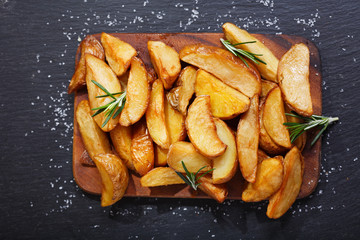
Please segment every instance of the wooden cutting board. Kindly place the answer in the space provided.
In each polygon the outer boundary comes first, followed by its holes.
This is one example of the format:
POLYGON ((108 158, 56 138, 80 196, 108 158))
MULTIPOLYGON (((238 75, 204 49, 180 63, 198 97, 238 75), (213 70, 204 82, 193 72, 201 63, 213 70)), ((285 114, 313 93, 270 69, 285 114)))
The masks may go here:
MULTIPOLYGON (((220 38, 224 38, 223 33, 117 33, 111 34, 130 44, 137 49, 139 56, 145 64, 148 70, 153 70, 147 48, 147 41, 152 40, 159 40, 173 47, 179 52, 185 46, 190 44, 199 43, 221 47, 220 38)), ((322 110, 321 73, 321 64, 318 50, 314 44, 305 38, 297 36, 281 35, 271 35, 255 34, 253 35, 261 41, 280 59, 283 54, 294 44, 302 42, 308 46, 310 51, 310 83, 314 114, 321 115, 322 110)), ((93 194, 101 194, 101 179, 97 168, 83 165, 81 161, 88 157, 84 148, 74 113, 73 159, 73 174, 76 182, 83 191, 93 194)), ((186 184, 162 187, 146 188, 142 187, 140 183, 140 177, 131 171, 129 184, 125 196, 132 197, 153 197, 176 198, 210 198, 200 191, 194 192, 186 184)), ((311 133, 307 135, 307 144, 303 152, 305 167, 303 181, 301 189, 298 198, 303 198, 311 194, 316 187, 319 178, 321 147, 321 139, 311 148, 310 143, 316 133, 311 133)), ((239 171, 236 175, 228 184, 228 199, 241 199, 242 191, 244 187, 244 181, 239 171)), ((74 111, 80 101, 87 98, 86 90, 75 93, 74 111)), ((76 59, 77 64, 80 52, 78 48, 76 59)), ((100 40, 100 34, 93 35, 100 40)))

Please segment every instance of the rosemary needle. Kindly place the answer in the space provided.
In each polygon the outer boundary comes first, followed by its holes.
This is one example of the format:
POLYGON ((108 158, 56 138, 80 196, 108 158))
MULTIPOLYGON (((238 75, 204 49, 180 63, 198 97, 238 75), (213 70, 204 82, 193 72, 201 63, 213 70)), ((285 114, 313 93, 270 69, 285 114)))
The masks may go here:
POLYGON ((175 171, 182 180, 191 187, 195 190, 197 190, 198 186, 202 183, 197 183, 198 180, 205 175, 210 172, 216 169, 214 168, 209 170, 204 173, 198 177, 197 176, 201 170, 205 168, 206 166, 203 167, 198 170, 195 174, 188 171, 188 170, 186 167, 184 162, 182 161, 181 161, 183 168, 185 171, 186 175, 185 177, 182 173, 175 171))

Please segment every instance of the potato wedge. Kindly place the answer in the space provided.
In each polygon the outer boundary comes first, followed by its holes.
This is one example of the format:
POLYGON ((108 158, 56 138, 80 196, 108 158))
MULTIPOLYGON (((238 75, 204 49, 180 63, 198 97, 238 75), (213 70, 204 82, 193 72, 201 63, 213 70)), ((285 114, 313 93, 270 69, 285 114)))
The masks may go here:
POLYGON ((304 163, 303 158, 300 152, 297 147, 293 147, 286 155, 284 159, 284 175, 282 183, 280 188, 275 194, 270 197, 266 215, 270 218, 276 219, 282 216, 291 206, 295 201, 299 193, 301 188, 304 169, 304 163))
POLYGON ((123 75, 127 70, 129 68, 132 57, 136 56, 137 54, 136 50, 129 44, 113 36, 103 32, 101 35, 101 42, 104 48, 105 52, 106 59, 109 65, 116 75, 119 76, 123 75))
MULTIPOLYGON (((298 150, 299 148, 300 152, 302 152, 306 144, 307 139, 307 135, 306 132, 304 132, 293 142, 292 146, 297 146, 298 150)), ((287 122, 293 122, 298 123, 302 122, 302 120, 298 118, 291 116, 286 115, 287 122)), ((291 113, 291 109, 289 108, 287 104, 285 104, 285 112, 287 113, 291 113)))
POLYGON ((271 196, 278 191, 281 185, 283 178, 284 171, 283 166, 283 156, 278 156, 273 158, 268 158, 259 163, 256 175, 256 179, 254 183, 249 183, 245 189, 242 194, 242 200, 246 202, 257 202, 268 199, 271 196))
POLYGON ((279 65, 277 77, 278 77, 279 85, 283 94, 285 100, 289 105, 293 109, 298 113, 305 116, 311 116, 313 113, 312 100, 310 90, 309 73, 310 53, 308 48, 305 44, 301 43, 292 46, 290 50, 286 52, 280 60, 279 65))
POLYGON ((228 191, 226 185, 227 184, 213 184, 212 179, 210 175, 206 175, 204 176, 197 181, 202 184, 199 185, 199 189, 220 203, 224 202, 225 199, 228 193, 228 191))
POLYGON ((129 175, 128 170, 125 165, 120 158, 115 155, 111 154, 99 154, 94 157, 94 161, 99 171, 101 177, 102 183, 101 206, 104 207, 109 206, 120 200, 123 196, 128 186, 129 179, 129 175))
POLYGON ((185 122, 188 135, 190 140, 198 151, 203 155, 207 157, 212 158, 222 155, 225 151, 227 146, 220 140, 217 134, 216 130, 216 126, 213 119, 211 112, 210 100, 210 96, 198 96, 191 105, 188 110, 188 114, 185 122))
POLYGON ((151 92, 149 105, 146 111, 146 117, 147 127, 149 131, 151 137, 155 143, 164 149, 168 149, 170 146, 170 138, 169 133, 166 126, 165 117, 165 107, 164 90, 162 82, 158 79, 153 83, 151 92))
POLYGON ((261 86, 262 88, 260 96, 261 98, 265 98, 267 95, 273 88, 277 87, 279 86, 275 83, 271 81, 265 80, 261 80, 261 86))
MULTIPOLYGON (((107 104, 114 100, 110 97, 98 98, 95 97, 105 94, 100 88, 91 81, 94 80, 99 83, 107 89, 110 93, 121 92, 121 86, 119 81, 114 73, 108 65, 102 60, 90 54, 85 54, 86 66, 86 80, 89 100, 91 108, 96 108, 107 104)), ((103 131, 108 132, 115 128, 119 120, 119 115, 115 118, 111 118, 103 128, 102 126, 106 118, 104 111, 94 117, 94 119, 98 125, 103 131)), ((96 111, 92 111, 93 115, 96 111)))
POLYGON ((197 72, 195 87, 196 96, 206 95, 210 95, 211 111, 214 117, 220 118, 225 120, 227 119, 231 119, 244 112, 248 110, 250 103, 249 98, 238 91, 232 88, 225 84, 216 77, 201 69, 200 68, 197 72))
POLYGON ((166 126, 169 134, 170 140, 170 144, 175 143, 175 142, 184 140, 186 138, 185 117, 180 112, 176 110, 170 105, 169 101, 165 97, 165 107, 164 105, 165 118, 166 126))
POLYGON ((213 160, 213 165, 214 169, 212 173, 213 184, 219 184, 224 183, 230 181, 235 174, 237 169, 237 154, 235 137, 231 129, 227 126, 225 122, 216 118, 214 119, 217 131, 217 134, 222 142, 223 142, 228 146, 224 154, 214 159, 213 160))
POLYGON ((180 56, 181 60, 190 64, 198 67, 212 74, 228 85, 249 97, 251 97, 261 92, 261 88, 260 75, 257 69, 250 63, 248 68, 241 59, 235 56, 229 51, 216 47, 199 44, 185 46, 180 52, 180 56))
POLYGON ((147 129, 145 120, 138 121, 133 127, 133 136, 131 144, 131 155, 132 159, 136 172, 142 176, 151 170, 154 166, 154 149, 153 142, 147 129))
POLYGON ((195 91, 196 71, 195 67, 190 66, 186 66, 181 72, 178 79, 175 84, 177 86, 173 88, 167 94, 167 98, 173 108, 179 111, 184 115, 188 114, 187 113, 187 108, 189 104, 189 102, 193 95, 195 91))
POLYGON ((164 186, 178 184, 184 184, 184 182, 177 174, 172 168, 166 167, 158 167, 153 169, 141 178, 140 181, 142 187, 151 187, 164 186))
POLYGON ((223 26, 223 31, 227 40, 228 40, 233 44, 244 42, 256 41, 255 43, 249 44, 245 44, 237 45, 236 47, 240 48, 247 51, 254 53, 261 54, 263 55, 257 57, 267 63, 266 65, 260 63, 257 67, 262 77, 273 82, 277 82, 277 72, 279 61, 271 51, 271 50, 266 47, 263 43, 250 34, 245 30, 239 28, 235 25, 231 23, 225 23, 223 26))
POLYGON ((104 50, 101 44, 94 36, 90 35, 85 37, 83 41, 80 44, 80 59, 76 66, 74 75, 73 75, 70 83, 68 89, 68 93, 70 94, 86 86, 86 67, 85 56, 86 54, 90 54, 95 56, 102 60, 105 60, 105 55, 104 50))
POLYGON ((167 162, 167 155, 169 150, 167 149, 162 149, 160 146, 156 145, 154 154, 155 152, 154 158, 155 156, 154 162, 155 160, 155 166, 166 166, 167 162))
POLYGON ((170 167, 176 171, 180 172, 185 173, 181 162, 183 161, 185 165, 189 172, 195 173, 201 168, 205 166, 206 167, 199 172, 205 172, 211 169, 212 164, 211 160, 205 157, 196 151, 196 150, 192 143, 180 141, 171 145, 167 157, 167 162, 170 167))
POLYGON ((110 135, 112 142, 113 145, 116 151, 125 164, 128 168, 135 171, 135 169, 134 165, 132 161, 131 154, 132 131, 132 126, 126 127, 119 125, 117 125, 114 129, 110 131, 110 135))
POLYGON ((264 127, 271 138, 276 144, 281 146, 285 148, 291 148, 291 144, 290 139, 289 132, 283 124, 287 121, 286 119, 283 100, 282 99, 280 88, 276 87, 269 92, 264 103, 263 118, 264 127))
POLYGON ((148 76, 144 64, 140 58, 133 57, 131 61, 131 65, 126 92, 127 90, 126 100, 124 108, 121 113, 120 117, 119 122, 122 126, 128 126, 133 124, 140 120, 145 113, 149 103, 151 87, 148 81, 148 76))
POLYGON ((236 139, 240 170, 245 180, 249 182, 255 182, 258 160, 259 133, 260 129, 259 118, 259 98, 256 94, 251 100, 250 109, 240 117, 240 119, 237 130, 236 139))
POLYGON ((148 41, 147 46, 148 44, 148 49, 152 65, 153 65, 157 74, 159 78, 163 83, 165 89, 170 89, 177 78, 181 70, 181 66, 180 62, 179 55, 173 48, 160 41, 148 41))
POLYGON ((258 164, 262 162, 264 160, 268 158, 269 158, 271 157, 267 155, 266 152, 262 151, 264 150, 258 149, 258 164))

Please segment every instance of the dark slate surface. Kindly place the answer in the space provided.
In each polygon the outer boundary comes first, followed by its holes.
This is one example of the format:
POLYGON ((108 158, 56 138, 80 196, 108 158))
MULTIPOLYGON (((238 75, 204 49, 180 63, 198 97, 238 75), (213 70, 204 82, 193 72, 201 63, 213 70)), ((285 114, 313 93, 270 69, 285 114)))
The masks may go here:
POLYGON ((309 0, 297 1, 291 4, 287 1, 258 0, 238 1, 193 1, 189 2, 161 1, 110 1, 28 1, 0 0, 0 136, 1 168, 0 183, 0 239, 213 239, 358 239, 360 230, 359 191, 360 180, 359 97, 359 80, 358 73, 360 58, 359 37, 360 5, 358 1, 324 0, 319 1, 309 0), (269 220, 266 216, 266 203, 256 204, 246 204, 239 201, 227 201, 220 205, 211 200, 144 199, 128 198, 109 208, 101 208, 99 198, 84 194, 73 181, 71 168, 72 142, 73 96, 66 95, 66 89, 74 69, 74 56, 79 40, 89 33, 108 32, 221 32, 220 26, 229 20, 255 33, 290 34, 303 36, 313 41, 319 48, 322 60, 323 86, 323 114, 339 116, 341 121, 330 129, 323 138, 321 178, 317 189, 310 197, 296 202, 286 215, 279 220, 269 220))

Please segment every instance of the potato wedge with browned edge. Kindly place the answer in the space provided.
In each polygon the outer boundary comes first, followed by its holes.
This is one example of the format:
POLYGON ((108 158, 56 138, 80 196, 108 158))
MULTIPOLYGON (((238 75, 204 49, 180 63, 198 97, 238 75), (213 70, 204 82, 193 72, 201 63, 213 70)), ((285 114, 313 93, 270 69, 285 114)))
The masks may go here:
MULTIPOLYGON (((86 54, 85 58, 86 60, 86 80, 88 93, 88 97, 90 105, 92 109, 103 106, 114 100, 110 97, 97 98, 95 97, 106 94, 99 87, 92 82, 93 80, 99 83, 111 93, 121 92, 121 86, 119 81, 114 73, 108 65, 102 60, 90 54, 86 54)), ((115 128, 119 120, 119 115, 115 118, 111 117, 105 126, 103 128, 102 126, 106 119, 105 112, 103 112, 93 117, 98 125, 103 131, 108 132, 115 128)), ((93 115, 96 111, 92 111, 93 115)))
POLYGON ((268 199, 271 196, 278 191, 281 185, 283 178, 284 169, 283 168, 283 156, 275 156, 277 157, 265 159, 259 163, 256 175, 256 179, 254 183, 249 183, 245 189, 242 194, 242 200, 246 202, 257 202, 268 199))
POLYGON ((214 122, 213 117, 211 113, 210 96, 198 96, 191 105, 188 110, 188 114, 185 122, 188 135, 190 140, 193 144, 196 149, 202 154, 207 157, 212 158, 222 155, 225 151, 227 146, 220 140, 217 134, 216 130, 216 126, 214 122))
POLYGON ((149 103, 151 87, 148 81, 148 76, 144 64, 140 58, 133 57, 131 61, 131 66, 127 85, 126 94, 126 100, 124 108, 121 113, 120 117, 119 122, 122 126, 128 126, 133 124, 140 120, 145 113, 149 103))
POLYGON ((250 109, 240 117, 240 119, 237 130, 236 139, 238 156, 240 169, 243 176, 246 181, 251 182, 255 182, 258 160, 259 133, 260 129, 259 122, 259 98, 256 94, 251 100, 250 109))
POLYGON ((222 28, 226 39, 230 41, 233 45, 242 42, 249 42, 256 41, 255 43, 247 44, 240 44, 236 46, 236 47, 244 50, 250 52, 257 54, 261 54, 261 56, 256 56, 260 59, 266 63, 266 64, 259 63, 257 67, 262 77, 273 82, 277 82, 277 72, 279 61, 271 51, 271 50, 267 48, 264 44, 245 30, 239 28, 235 25, 231 23, 225 23, 222 28))
POLYGON ((214 119, 217 131, 217 134, 222 142, 224 142, 227 146, 227 148, 223 155, 220 156, 213 159, 213 167, 214 169, 212 173, 213 184, 219 184, 224 183, 230 181, 235 174, 237 169, 237 153, 235 137, 231 129, 227 126, 225 122, 216 118, 214 119))
POLYGON ((172 107, 166 97, 165 98, 165 107, 164 105, 165 118, 166 126, 169 134, 170 140, 170 144, 175 143, 175 142, 184 140, 186 137, 185 116, 183 115, 172 107))
POLYGON ((102 60, 105 60, 105 55, 104 50, 100 42, 93 36, 89 35, 90 36, 86 36, 84 40, 80 43, 80 59, 76 66, 74 75, 73 75, 70 83, 68 89, 68 93, 70 94, 86 86, 86 67, 85 56, 86 54, 90 54, 95 56, 102 60))
MULTIPOLYGON (((297 147, 300 151, 301 153, 305 147, 307 139, 307 135, 306 131, 296 138, 292 145, 297 147)), ((292 116, 286 115, 287 122, 289 122, 300 123, 304 121, 300 119, 292 116)), ((287 113, 291 113, 291 109, 289 108, 287 104, 284 105, 285 109, 286 114, 287 113)))
POLYGON ((271 157, 267 155, 266 152, 262 151, 264 150, 258 149, 258 163, 259 163, 264 160, 268 158, 269 158, 271 157))
POLYGON ((155 147, 154 157, 155 157, 154 161, 155 166, 165 166, 167 163, 167 155, 169 150, 167 149, 163 149, 159 146, 157 144, 155 147))
POLYGON ((136 56, 137 54, 136 50, 129 44, 115 37, 103 32, 101 35, 101 42, 105 50, 105 53, 106 59, 109 65, 118 77, 122 75, 126 72, 130 65, 132 57, 136 56))
POLYGON ((187 108, 189 104, 189 102, 193 95, 195 90, 196 73, 196 69, 195 68, 191 66, 186 66, 181 72, 178 79, 175 84, 176 87, 172 88, 167 94, 167 98, 169 102, 173 108, 179 111, 184 115, 188 114, 187 113, 187 108))
POLYGON ((195 87, 196 96, 206 95, 210 95, 211 110, 214 117, 220 118, 226 120, 231 119, 244 112, 248 110, 250 103, 249 98, 240 92, 230 87, 211 74, 201 69, 200 68, 197 72, 195 87))
POLYGON ((131 145, 131 153, 132 161, 134 165, 136 172, 142 176, 151 170, 154 166, 154 149, 153 142, 151 138, 147 128, 145 118, 133 125, 133 135, 131 145))
POLYGON ((261 91, 260 98, 264 98, 268 95, 267 94, 274 88, 279 86, 275 83, 271 81, 265 80, 261 80, 261 89, 262 89, 261 91))
POLYGON ((171 185, 178 184, 184 184, 184 182, 171 167, 158 167, 153 169, 141 178, 140 181, 142 187, 154 187, 171 185))
POLYGON ((310 54, 308 47, 304 43, 300 43, 293 46, 285 53, 280 60, 279 65, 277 76, 278 77, 279 85, 283 94, 285 100, 291 108, 301 115, 306 116, 311 116, 313 113, 312 100, 310 90, 309 74, 310 54))
POLYGON ((200 188, 199 189, 220 203, 224 202, 225 199, 228 193, 227 187, 226 184, 214 184, 210 175, 205 175, 198 180, 199 183, 201 183, 198 187, 200 188))
POLYGON ((189 172, 196 173, 200 168, 205 167, 199 172, 205 172, 211 169, 212 164, 211 160, 205 157, 198 152, 196 150, 192 143, 181 141, 171 144, 167 157, 167 162, 170 167, 179 172, 185 173, 181 162, 183 161, 185 165, 189 172))
POLYGON ((129 169, 134 170, 135 170, 134 164, 133 164, 131 156, 131 151, 132 131, 132 126, 126 127, 119 125, 117 125, 114 129, 110 131, 110 135, 112 142, 113 145, 116 151, 129 169))
POLYGON ((151 62, 154 67, 159 79, 162 81, 165 89, 170 89, 177 78, 181 70, 181 66, 180 62, 179 55, 173 48, 160 41, 148 41, 147 45, 148 47, 148 51, 150 56, 151 62))
POLYGON ((101 177, 102 183, 101 206, 104 207, 109 206, 120 200, 123 197, 128 186, 129 178, 129 174, 127 168, 120 158, 115 155, 111 154, 99 154, 94 157, 94 161, 99 172, 101 177))
POLYGON ((170 146, 170 138, 169 133, 166 126, 165 117, 165 103, 164 90, 162 82, 158 79, 153 83, 151 92, 150 97, 149 105, 146 111, 146 117, 147 127, 149 131, 151 137, 155 143, 164 149, 168 149, 170 146))
POLYGON ((285 114, 284 105, 281 94, 280 88, 276 87, 269 92, 267 96, 264 104, 263 115, 263 121, 266 131, 274 142, 279 145, 285 148, 291 148, 291 144, 289 132, 285 125, 283 125, 287 120, 285 114))
POLYGON ((270 197, 266 215, 270 218, 276 219, 282 216, 292 205, 295 201, 300 191, 304 170, 304 163, 303 158, 300 152, 297 147, 293 147, 286 155, 284 159, 284 175, 282 183, 280 188, 275 194, 270 197))
POLYGON ((243 61, 228 51, 220 48, 201 44, 196 44, 192 45, 189 45, 183 48, 180 52, 180 56, 181 60, 190 64, 198 67, 212 74, 228 85, 249 97, 251 97, 261 92, 261 86, 260 75, 257 69, 250 63, 248 63, 249 67, 247 67, 243 61))

